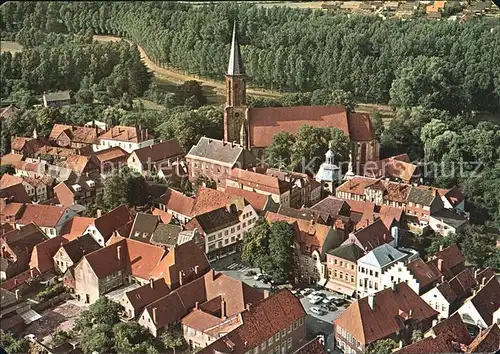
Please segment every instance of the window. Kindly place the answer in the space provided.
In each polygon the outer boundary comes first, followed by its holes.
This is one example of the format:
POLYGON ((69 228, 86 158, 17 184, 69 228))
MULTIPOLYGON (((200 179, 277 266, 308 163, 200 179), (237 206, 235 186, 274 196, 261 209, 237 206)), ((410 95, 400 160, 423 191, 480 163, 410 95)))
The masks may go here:
POLYGON ((376 277, 378 277, 378 273, 376 270, 374 273, 375 278, 376 277))
POLYGON ((301 318, 299 320, 299 326, 302 326, 304 322, 304 320, 305 319, 301 318))
POLYGON ((247 227, 246 226, 246 222, 243 222, 243 228, 247 227))
POLYGON ((275 347, 275 354, 279 354, 280 353, 280 349, 279 345, 275 347))
POLYGON ((378 283, 374 282, 374 289, 377 290, 378 290, 378 283))
POLYGON ((369 275, 372 276, 373 276, 373 270, 369 270, 369 275))
POLYGON ((288 334, 292 332, 292 324, 290 324, 287 331, 288 334))
POLYGON ((354 283, 355 281, 355 279, 353 275, 351 275, 351 283, 354 283))
POLYGON ((343 279, 343 272, 340 272, 340 274, 339 278, 342 279, 343 279))
POLYGON ((351 265, 351 270, 354 270, 355 268, 355 267, 352 263, 351 265))
POLYGON ((282 338, 286 336, 286 328, 281 331, 281 336, 282 338))
POLYGON ((292 338, 288 338, 287 341, 287 347, 289 350, 292 346, 292 338))
POLYGON ((441 311, 446 311, 447 309, 447 308, 446 304, 442 304, 441 309, 441 311))
POLYGON ((258 346, 254 348, 254 354, 258 354, 259 352, 259 346, 258 346))
POLYGON ((233 226, 231 229, 231 233, 234 233, 235 229, 233 226))
POLYGON ((343 261, 340 261, 340 265, 342 268, 343 264, 343 261))
POLYGON ((261 345, 261 349, 262 351, 266 349, 266 342, 263 342, 261 345))
POLYGON ((225 230, 224 232, 224 236, 227 236, 228 234, 228 230, 225 230))
POLYGON ((270 337, 268 340, 268 346, 270 347, 273 343, 273 337, 270 337))
POLYGON ((278 333, 280 332, 276 333, 275 337, 275 341, 278 342, 280 339, 280 333, 278 333))
POLYGON ((337 264, 337 259, 335 259, 334 264, 337 264))
POLYGON ((293 324, 293 330, 296 330, 298 326, 298 321, 295 321, 293 324))
POLYGON ((241 228, 241 226, 239 225, 237 225, 237 230, 238 232, 241 228))

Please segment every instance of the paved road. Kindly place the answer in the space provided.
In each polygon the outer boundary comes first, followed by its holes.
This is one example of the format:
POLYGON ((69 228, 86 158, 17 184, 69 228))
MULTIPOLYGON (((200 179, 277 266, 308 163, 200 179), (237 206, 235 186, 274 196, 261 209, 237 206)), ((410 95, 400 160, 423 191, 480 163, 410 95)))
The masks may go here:
MULTIPOLYGON (((327 349, 330 349, 333 353, 333 322, 345 309, 342 305, 335 311, 329 311, 323 315, 318 315, 314 314, 309 310, 313 306, 319 306, 310 304, 308 297, 301 297, 300 300, 304 308, 308 315, 306 319, 306 323, 308 338, 312 339, 318 334, 325 334, 327 337, 327 349)), ((270 285, 262 282, 254 280, 253 276, 245 275, 250 271, 254 271, 255 273, 259 273, 259 269, 250 267, 242 262, 239 254, 235 254, 218 261, 214 262, 211 264, 214 269, 223 273, 233 278, 240 280, 253 287, 260 289, 270 289, 270 285)), ((327 296, 334 293, 326 290, 320 290, 327 296)), ((291 288, 288 284, 286 287, 291 288)))

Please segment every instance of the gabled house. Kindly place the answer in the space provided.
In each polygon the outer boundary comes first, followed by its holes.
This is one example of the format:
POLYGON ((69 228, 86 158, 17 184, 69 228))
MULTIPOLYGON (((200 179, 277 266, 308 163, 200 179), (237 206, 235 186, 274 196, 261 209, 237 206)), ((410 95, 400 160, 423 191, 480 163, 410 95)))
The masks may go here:
POLYGON ((445 335, 449 335, 455 342, 463 344, 468 345, 472 342, 472 339, 468 329, 462 320, 459 314, 455 312, 455 314, 448 318, 436 324, 428 331, 423 335, 426 337, 430 337, 434 338, 445 335))
POLYGON ((66 239, 61 236, 58 236, 53 238, 46 240, 36 245, 33 249, 29 265, 30 269, 37 269, 40 274, 43 274, 54 270, 54 263, 53 258, 59 248, 63 245, 68 242, 66 239))
POLYGON ((406 153, 387 158, 379 161, 371 161, 365 164, 364 169, 364 176, 372 178, 387 178, 396 182, 400 181, 408 183, 418 179, 419 175, 418 166, 409 162, 411 161, 406 153))
POLYGON ((292 184, 291 181, 285 181, 285 179, 281 179, 271 174, 263 174, 239 168, 233 168, 230 174, 226 179, 225 186, 243 189, 266 195, 270 195, 275 202, 281 205, 290 206, 292 184))
POLYGON ((55 91, 57 92, 44 93, 42 97, 44 107, 61 107, 66 106, 71 104, 71 100, 70 91, 55 91))
POLYGON ((90 148, 97 143, 97 139, 102 130, 97 127, 85 127, 67 125, 59 124, 55 124, 49 136, 49 139, 52 143, 64 148, 78 149, 85 148, 90 148))
POLYGON ((75 211, 69 208, 58 206, 35 204, 26 204, 20 216, 15 221, 16 229, 34 222, 45 234, 51 238, 59 236, 64 225, 76 215, 75 211))
POLYGON ((48 176, 38 177, 34 176, 23 176, 22 178, 23 182, 22 183, 25 189, 32 200, 36 202, 42 202, 47 200, 51 198, 53 194, 54 177, 48 176))
POLYGON ((132 239, 137 240, 143 242, 150 243, 151 238, 161 221, 160 217, 155 215, 143 213, 137 213, 135 216, 129 236, 132 239))
POLYGON ((482 330, 474 340, 468 346, 466 350, 467 353, 498 353, 500 350, 500 328, 498 323, 494 323, 485 330, 482 330))
POLYGON ((21 155, 24 157, 34 157, 38 150, 44 145, 43 142, 36 138, 26 137, 22 137, 13 136, 11 139, 11 154, 21 155))
POLYGON ((313 283, 317 282, 324 286, 327 281, 327 277, 325 263, 327 251, 339 246, 342 242, 344 238, 343 233, 330 226, 320 224, 313 221, 294 218, 276 213, 267 212, 264 217, 270 224, 281 221, 286 222, 292 225, 294 231, 295 241, 295 261, 298 266, 295 272, 296 281, 303 281, 313 283))
POLYGON ((98 217, 94 221, 92 224, 88 225, 83 234, 89 233, 97 242, 102 248, 105 245, 114 232, 123 227, 128 223, 134 221, 126 205, 121 205, 107 213, 103 214, 98 213, 98 217))
POLYGON ((399 282, 403 281, 407 283, 417 294, 421 295, 434 287, 441 278, 442 277, 441 273, 435 265, 431 262, 425 263, 422 259, 418 258, 407 263, 403 262, 398 262, 394 264, 382 274, 382 286, 387 289, 395 281, 399 282))
POLYGON ((97 143, 93 145, 94 151, 104 150, 113 147, 119 147, 131 154, 135 150, 155 144, 154 143, 154 139, 152 135, 148 133, 147 129, 143 130, 142 128, 125 126, 113 126, 107 131, 98 136, 97 143))
POLYGON ((273 211, 278 209, 279 204, 274 201, 271 196, 254 192, 248 190, 227 186, 223 189, 225 193, 234 197, 239 197, 243 198, 248 201, 257 212, 260 213, 267 211, 273 211))
POLYGON ((226 205, 210 211, 197 215, 185 225, 186 230, 196 230, 205 239, 205 252, 210 260, 221 258, 238 251, 242 244, 244 233, 253 227, 258 217, 257 213, 253 208, 246 200, 239 198, 239 200, 235 200, 226 205))
POLYGON ((171 139, 165 141, 135 150, 131 153, 127 160, 127 164, 130 169, 143 175, 154 175, 156 174, 165 167, 171 167, 178 164, 184 156, 184 152, 177 139, 171 139))
MULTIPOLYGON (((384 285, 383 282, 383 274, 395 264, 399 263, 403 263, 408 259, 409 255, 400 251, 388 244, 384 244, 375 248, 362 257, 358 259, 357 263, 358 267, 358 272, 357 293, 358 297, 364 297, 382 290, 384 285)), ((389 279, 391 284, 397 284, 401 282, 401 278, 393 277, 389 279)))
POLYGON ((54 194, 60 204, 64 206, 80 205, 85 206, 95 201, 98 193, 102 190, 103 186, 100 176, 96 175, 89 176, 83 175, 76 178, 72 178, 60 183, 54 187, 54 194))
POLYGON ((82 257, 101 248, 101 247, 90 234, 85 234, 77 237, 70 241, 60 243, 53 253, 51 259, 51 263, 52 265, 58 273, 63 274, 70 268, 80 261, 82 257))
POLYGON ((25 188, 23 184, 23 178, 14 176, 5 173, 0 180, 0 198, 5 199, 10 202, 25 203, 31 203, 31 199, 25 188))
POLYGON ((326 288, 343 294, 351 297, 356 293, 357 285, 357 261, 366 254, 364 250, 354 243, 350 243, 338 247, 327 252, 326 259, 326 264, 328 275, 328 281, 325 286, 326 288))
POLYGON ((61 231, 61 235, 70 241, 80 236, 84 235, 86 230, 88 226, 94 223, 95 218, 75 216, 67 223, 65 225, 61 231))
POLYGON ((451 233, 455 234, 463 230, 468 223, 469 223, 468 219, 452 210, 448 209, 443 209, 430 215, 429 222, 429 226, 436 232, 444 236, 449 235, 447 234, 451 233))
POLYGON ((225 353, 229 352, 237 354, 264 352, 284 353, 293 352, 303 346, 306 342, 305 320, 306 314, 299 300, 291 294, 289 290, 283 289, 273 295, 249 305, 239 316, 238 321, 241 323, 227 334, 221 328, 218 332, 223 334, 206 348, 200 350, 199 353, 206 354, 225 353))
POLYGON ((391 232, 385 225, 381 219, 379 219, 365 227, 358 230, 350 234, 347 239, 343 243, 344 245, 353 243, 365 251, 365 253, 369 252, 376 248, 382 245, 389 244, 396 247, 398 240, 394 238, 391 232))
POLYGON ((483 283, 480 286, 479 290, 475 291, 472 297, 467 300, 457 311, 460 315, 465 323, 474 325, 480 328, 485 329, 493 324, 493 314, 500 306, 500 298, 498 295, 500 292, 500 284, 496 278, 497 277, 492 277, 488 280, 484 279, 483 283))
POLYGON ((461 252, 457 245, 454 244, 444 248, 441 246, 439 251, 435 255, 431 257, 431 261, 440 271, 445 277, 445 279, 449 279, 453 277, 461 272, 465 269, 465 256, 461 252))
POLYGON ((33 249, 36 245, 48 239, 48 238, 35 223, 31 223, 17 229, 7 232, 0 237, 1 264, 0 275, 0 280, 8 279, 16 275, 29 269, 29 264, 33 249))
POLYGON ((112 147, 95 152, 92 156, 92 160, 95 165, 99 167, 99 170, 102 176, 105 176, 119 170, 127 165, 127 160, 130 154, 124 149, 118 146, 112 147))
POLYGON ((425 303, 407 284, 403 282, 358 300, 350 305, 334 322, 335 347, 345 352, 361 354, 365 353, 369 345, 381 339, 391 338, 397 342, 401 341, 409 343, 414 330, 419 330, 423 332, 431 328, 432 324, 438 313, 425 303))
POLYGON ((161 278, 156 280, 150 279, 149 283, 138 287, 138 288, 125 292, 119 300, 119 302, 124 308, 124 313, 123 317, 126 319, 133 319, 139 316, 143 312, 144 307, 169 294, 172 291, 163 278, 161 278))

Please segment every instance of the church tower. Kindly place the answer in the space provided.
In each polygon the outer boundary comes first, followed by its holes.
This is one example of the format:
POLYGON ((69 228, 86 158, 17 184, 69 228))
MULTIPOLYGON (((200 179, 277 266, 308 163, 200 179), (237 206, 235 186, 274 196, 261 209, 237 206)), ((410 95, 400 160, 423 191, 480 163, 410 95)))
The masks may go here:
POLYGON ((246 99, 246 78, 243 61, 237 36, 236 25, 235 21, 233 29, 231 49, 227 73, 225 77, 226 87, 226 102, 224 112, 224 141, 229 142, 235 142, 241 144, 244 148, 249 148, 249 142, 248 125, 246 99))

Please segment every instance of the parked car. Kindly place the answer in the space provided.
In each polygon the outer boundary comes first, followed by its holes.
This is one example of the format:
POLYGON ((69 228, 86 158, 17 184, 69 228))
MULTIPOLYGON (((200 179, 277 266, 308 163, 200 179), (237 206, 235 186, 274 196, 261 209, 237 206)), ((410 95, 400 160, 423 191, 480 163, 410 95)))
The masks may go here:
POLYGON ((346 300, 341 298, 337 298, 339 299, 333 299, 331 302, 336 305, 339 306, 341 306, 346 303, 346 300))
POLYGON ((310 310, 312 313, 319 315, 324 315, 325 313, 326 312, 322 309, 318 307, 311 307, 310 310))
POLYGON ((332 311, 337 311, 338 309, 335 305, 331 304, 330 304, 328 305, 327 306, 328 310, 334 312, 332 311))
POLYGON ((316 296, 326 297, 325 296, 325 294, 320 291, 315 291, 312 293, 316 296))
POLYGON ((299 294, 298 290, 294 289, 292 289, 291 292, 293 295, 297 296, 298 292, 299 294))
POLYGON ((258 280, 256 281, 263 280, 265 278, 265 274, 259 273, 254 276, 254 280, 258 280))
POLYGON ((307 288, 306 288, 302 290, 301 289, 300 293, 305 296, 306 296, 313 292, 313 289, 307 288))
POLYGON ((311 304, 320 304, 318 303, 322 302, 323 298, 320 296, 316 296, 314 297, 309 300, 311 304))
POLYGON ((331 300, 329 300, 326 298, 325 297, 322 301, 323 304, 328 305, 331 303, 331 300))

